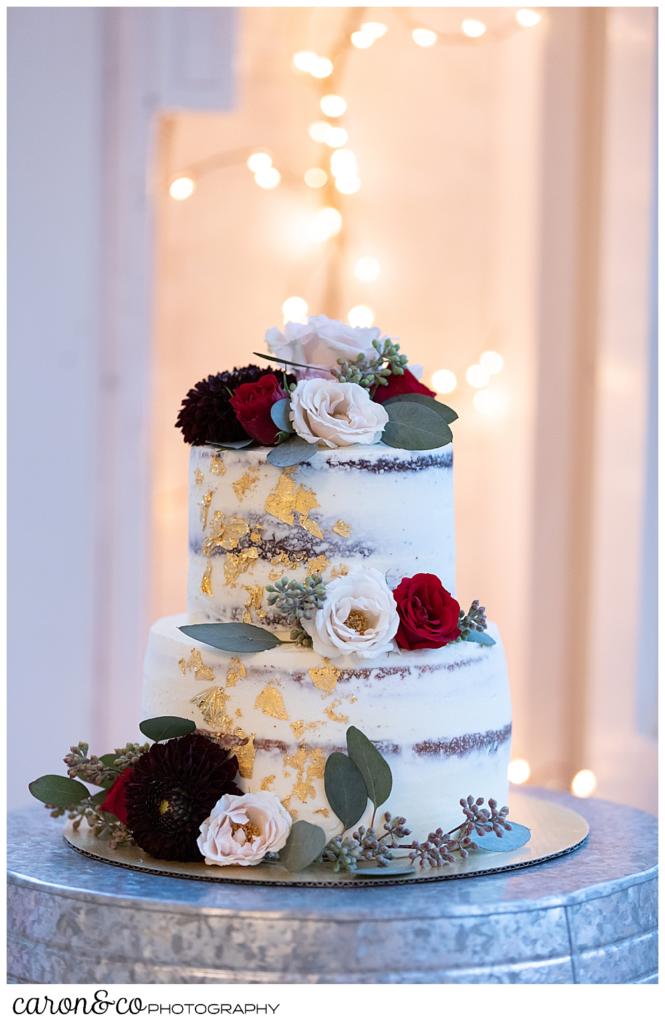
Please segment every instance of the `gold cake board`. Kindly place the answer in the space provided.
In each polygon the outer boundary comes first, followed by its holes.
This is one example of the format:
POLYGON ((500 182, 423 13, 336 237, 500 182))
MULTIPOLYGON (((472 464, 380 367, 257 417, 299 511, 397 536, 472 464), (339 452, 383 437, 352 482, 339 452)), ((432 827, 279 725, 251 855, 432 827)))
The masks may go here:
MULTIPOLYGON (((391 885, 441 881, 495 874, 533 866, 572 852, 584 842, 589 832, 588 824, 582 816, 565 806, 517 792, 511 795, 511 819, 529 827, 532 833, 530 842, 520 849, 503 853, 474 852, 466 860, 438 868, 417 868, 414 874, 363 877, 334 872, 331 865, 315 864, 300 873, 291 873, 277 863, 266 863, 252 867, 231 866, 227 867, 157 860, 136 847, 120 847, 113 850, 106 841, 96 838, 85 825, 76 831, 70 824, 63 835, 67 844, 81 854, 104 863, 151 874, 210 882, 288 886, 335 887, 391 885)), ((406 856, 394 859, 392 864, 409 865, 406 856)))

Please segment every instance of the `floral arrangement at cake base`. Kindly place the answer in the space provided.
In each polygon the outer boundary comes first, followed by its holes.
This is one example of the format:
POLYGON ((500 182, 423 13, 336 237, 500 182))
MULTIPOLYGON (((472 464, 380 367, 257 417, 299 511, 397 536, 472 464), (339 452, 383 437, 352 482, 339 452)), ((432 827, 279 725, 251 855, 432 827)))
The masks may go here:
POLYGON ((84 822, 98 838, 114 847, 133 844, 160 861, 203 862, 210 866, 253 866, 277 861, 290 872, 300 872, 317 863, 360 876, 402 874, 453 863, 479 851, 495 852, 518 849, 530 840, 529 828, 508 820, 508 807, 498 807, 496 800, 469 795, 460 799, 462 821, 454 829, 436 829, 423 839, 412 838, 406 817, 381 810, 392 792, 392 771, 374 744, 356 727, 347 728, 347 751, 333 751, 325 761, 324 782, 327 801, 343 827, 329 841, 323 829, 305 820, 295 821, 277 797, 267 792, 249 793, 241 790, 236 755, 225 744, 243 742, 234 737, 204 733, 186 718, 162 717, 141 722, 140 729, 152 743, 132 743, 100 757, 90 754, 88 743, 73 745, 64 759, 68 769, 67 776, 47 775, 30 782, 29 791, 50 810, 53 817, 67 815, 76 831, 84 822), (370 803, 373 812, 368 826, 358 824, 370 803))

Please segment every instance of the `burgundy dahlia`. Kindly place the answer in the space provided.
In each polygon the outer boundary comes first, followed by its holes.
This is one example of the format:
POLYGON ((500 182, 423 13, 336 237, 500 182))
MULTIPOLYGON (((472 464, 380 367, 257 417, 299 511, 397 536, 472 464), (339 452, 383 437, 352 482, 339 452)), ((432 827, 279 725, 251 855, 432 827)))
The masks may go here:
POLYGON ((235 784, 238 767, 237 758, 213 741, 195 732, 185 736, 154 744, 135 764, 125 790, 127 825, 135 841, 145 852, 158 859, 184 861, 200 861, 202 857, 196 842, 202 822, 207 818, 218 799, 225 794, 239 795, 242 791, 235 784))
POLYGON ((211 442, 221 443, 248 439, 249 436, 238 420, 230 402, 234 390, 243 384, 258 380, 266 371, 255 365, 251 364, 246 366, 208 376, 196 384, 187 394, 183 401, 175 424, 182 432, 186 443, 199 446, 211 442))

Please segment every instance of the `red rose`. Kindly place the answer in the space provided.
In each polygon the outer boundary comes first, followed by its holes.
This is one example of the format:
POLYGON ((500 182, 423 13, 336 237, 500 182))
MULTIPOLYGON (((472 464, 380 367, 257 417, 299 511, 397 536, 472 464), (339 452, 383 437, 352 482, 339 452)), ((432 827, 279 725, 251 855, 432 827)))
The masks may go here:
POLYGON ((230 399, 230 403, 240 424, 249 436, 261 444, 271 446, 277 442, 278 429, 271 418, 270 412, 273 404, 288 396, 273 373, 267 373, 254 382, 242 384, 236 388, 230 399))
POLYGON ((457 640, 460 636, 459 623, 460 607, 457 601, 444 587, 437 576, 427 573, 420 573, 410 577, 404 578, 393 592, 397 606, 400 623, 396 636, 396 642, 401 649, 411 650, 427 648, 439 648, 457 640))
POLYGON ((113 815, 124 824, 127 824, 127 816, 126 797, 125 790, 133 772, 133 767, 128 767, 118 776, 110 788, 104 800, 99 807, 101 811, 109 813, 113 815))
POLYGON ((378 387, 372 396, 373 400, 381 404, 393 397, 397 395, 414 393, 427 395, 431 397, 436 397, 436 393, 419 381, 410 370, 405 368, 403 375, 390 374, 387 385, 378 387))

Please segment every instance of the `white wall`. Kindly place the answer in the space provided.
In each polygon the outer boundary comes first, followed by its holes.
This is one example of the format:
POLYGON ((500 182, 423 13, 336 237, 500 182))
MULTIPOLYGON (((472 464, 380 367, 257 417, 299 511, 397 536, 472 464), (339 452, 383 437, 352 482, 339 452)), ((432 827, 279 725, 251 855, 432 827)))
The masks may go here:
POLYGON ((149 547, 151 311, 153 256, 151 216, 152 143, 159 112, 176 107, 225 109, 231 102, 234 11, 228 9, 108 8, 13 8, 9 13, 9 618, 9 803, 16 806, 28 801, 27 782, 42 773, 62 771, 61 758, 70 743, 85 738, 106 749, 133 736, 137 730, 143 652, 147 629, 146 585, 149 547))

